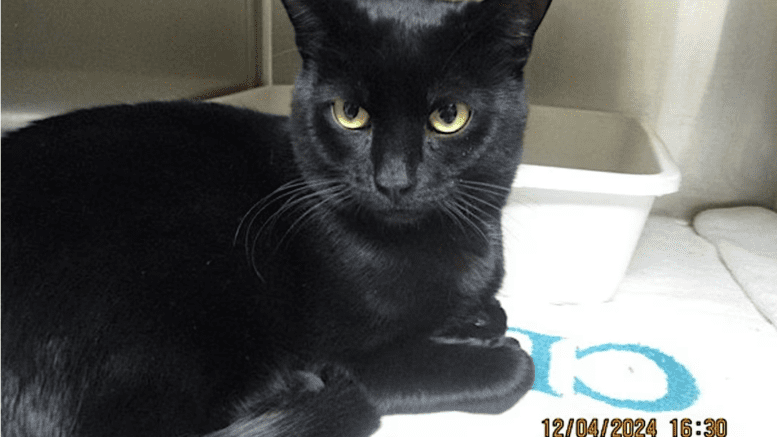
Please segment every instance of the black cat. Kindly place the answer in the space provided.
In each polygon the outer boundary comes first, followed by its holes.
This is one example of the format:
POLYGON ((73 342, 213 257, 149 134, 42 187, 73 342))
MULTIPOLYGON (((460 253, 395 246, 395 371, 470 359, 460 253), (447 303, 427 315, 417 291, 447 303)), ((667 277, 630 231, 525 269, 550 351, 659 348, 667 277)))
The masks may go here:
POLYGON ((518 165, 527 111, 522 71, 548 0, 486 0, 482 2, 286 0, 285 4, 294 25, 303 67, 296 84, 291 117, 277 117, 215 104, 183 102, 125 105, 78 111, 45 120, 11 134, 2 143, 2 436, 367 436, 377 428, 380 415, 448 410, 495 413, 509 409, 533 384, 533 362, 514 340, 505 337, 506 317, 495 297, 503 276, 500 215, 518 165))

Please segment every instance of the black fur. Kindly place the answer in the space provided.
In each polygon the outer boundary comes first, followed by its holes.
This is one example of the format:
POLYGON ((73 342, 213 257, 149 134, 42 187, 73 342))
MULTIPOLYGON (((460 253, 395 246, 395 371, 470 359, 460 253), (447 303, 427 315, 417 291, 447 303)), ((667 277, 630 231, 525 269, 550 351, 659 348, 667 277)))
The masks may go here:
POLYGON ((290 119, 206 103, 150 103, 83 110, 43 120, 2 140, 2 432, 4 436, 367 436, 377 428, 380 415, 448 410, 499 413, 512 406, 533 384, 533 363, 516 341, 504 337, 506 317, 495 297, 503 277, 500 214, 519 160, 526 115, 522 69, 548 1, 501 1, 467 2, 286 0, 304 62, 297 84, 290 119), (427 120, 434 109, 456 102, 468 103, 472 117, 465 129, 453 135, 433 134, 427 120), (336 97, 358 104, 372 116, 368 125, 355 131, 337 126, 330 109, 336 97))

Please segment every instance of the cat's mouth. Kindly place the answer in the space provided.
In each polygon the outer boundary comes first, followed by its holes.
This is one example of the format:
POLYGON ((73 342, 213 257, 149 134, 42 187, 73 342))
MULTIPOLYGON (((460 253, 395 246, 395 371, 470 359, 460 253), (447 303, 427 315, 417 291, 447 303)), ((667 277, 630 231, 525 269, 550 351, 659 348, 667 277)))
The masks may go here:
POLYGON ((420 198, 420 196, 410 195, 396 199, 388 199, 375 193, 361 192, 356 191, 361 195, 355 197, 356 202, 349 204, 371 221, 398 226, 416 225, 425 220, 434 213, 436 202, 428 197, 420 198))
POLYGON ((410 208, 395 206, 390 207, 378 208, 368 210, 372 220, 383 223, 388 225, 402 227, 402 226, 415 225, 422 221, 427 217, 429 212, 420 208, 410 208))

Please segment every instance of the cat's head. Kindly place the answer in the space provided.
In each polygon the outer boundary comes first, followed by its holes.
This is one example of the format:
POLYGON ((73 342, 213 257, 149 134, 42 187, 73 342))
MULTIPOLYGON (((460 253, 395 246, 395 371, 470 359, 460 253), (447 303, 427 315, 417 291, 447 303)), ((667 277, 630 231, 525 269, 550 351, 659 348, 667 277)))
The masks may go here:
POLYGON ((522 71, 530 51, 532 38, 551 0, 487 0, 481 1, 395 0, 283 0, 294 27, 303 66, 296 83, 291 125, 291 133, 298 165, 309 185, 334 197, 334 207, 354 211, 381 222, 395 224, 415 223, 434 214, 461 220, 499 216, 521 156, 523 131, 527 112, 522 71))

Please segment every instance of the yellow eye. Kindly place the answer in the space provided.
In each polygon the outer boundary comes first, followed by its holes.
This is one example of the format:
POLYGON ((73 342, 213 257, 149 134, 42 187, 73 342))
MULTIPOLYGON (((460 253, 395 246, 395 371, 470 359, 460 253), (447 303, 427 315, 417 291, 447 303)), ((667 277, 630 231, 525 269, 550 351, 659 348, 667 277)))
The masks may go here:
POLYGON ((337 98, 333 101, 332 108, 332 113, 335 120, 338 124, 347 129, 359 129, 367 125, 370 117, 366 110, 353 103, 344 101, 343 99, 337 98))
POLYGON ((459 131, 465 127, 470 118, 471 114, 470 107, 464 103, 456 103, 447 105, 437 109, 430 115, 429 120, 431 127, 436 131, 443 134, 451 134, 459 131))

